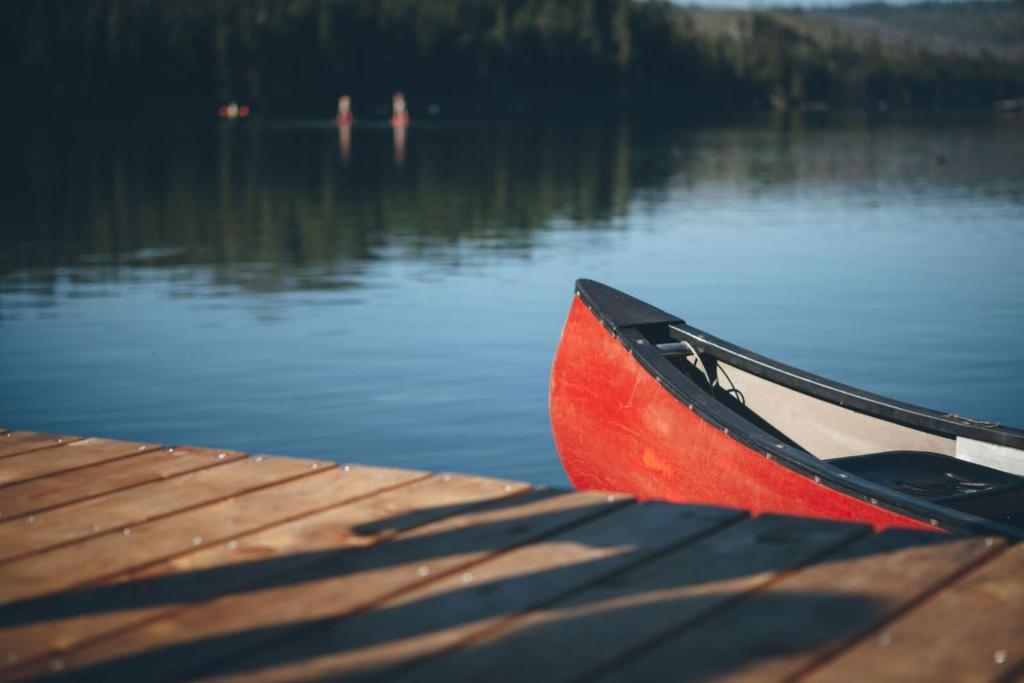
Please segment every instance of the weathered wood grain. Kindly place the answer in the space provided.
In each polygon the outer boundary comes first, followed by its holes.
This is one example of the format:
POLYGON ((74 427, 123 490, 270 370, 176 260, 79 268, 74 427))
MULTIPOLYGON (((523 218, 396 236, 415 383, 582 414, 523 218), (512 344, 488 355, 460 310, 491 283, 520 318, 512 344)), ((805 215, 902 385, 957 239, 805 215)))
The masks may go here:
POLYGON ((233 461, 245 456, 241 453, 191 447, 172 447, 138 453, 132 450, 132 457, 114 460, 0 487, 0 518, 5 520, 53 508, 146 483, 160 481, 183 473, 233 461))
MULTIPOLYGON (((778 516, 763 516, 734 525, 607 580, 594 584, 568 598, 505 623, 460 648, 411 669, 397 681, 430 681, 451 679, 521 680, 540 670, 545 680, 564 681, 593 677, 640 646, 696 620, 761 587, 779 574, 868 533, 867 527, 778 516)), ((679 667, 651 680, 668 680, 680 674, 679 667)))
MULTIPOLYGON (((185 604, 200 603, 228 593, 290 584, 292 580, 275 578, 301 571, 333 573, 350 561, 353 553, 367 546, 396 537, 408 529, 468 511, 477 506, 522 493, 528 485, 487 478, 456 475, 433 475, 353 501, 324 486, 319 490, 334 496, 332 507, 257 531, 239 533, 228 543, 208 545, 140 570, 119 575, 108 585, 41 602, 0 623, 0 639, 15 656, 20 674, 42 674, 49 668, 48 660, 90 641, 105 641, 116 631, 124 631, 163 615, 178 614, 185 604), (323 569, 307 568, 317 564, 323 569)), ((349 476, 362 479, 366 468, 351 466, 347 474, 331 474, 337 481, 349 476)))
POLYGON ((292 459, 193 449, 131 451, 140 444, 0 431, 0 552, 0 681, 64 672, 76 680, 164 680, 205 677, 254 680, 339 678, 417 680, 471 679, 618 680, 916 680, 1011 681, 1024 675, 1024 549, 996 539, 963 539, 904 531, 875 534, 863 526, 771 515, 743 521, 741 511, 644 503, 608 494, 535 490, 514 482, 292 459))
POLYGON ((64 444, 79 440, 83 437, 67 435, 53 435, 24 431, 8 431, 0 435, 0 458, 5 458, 9 456, 64 444))
MULTIPOLYGON (((254 469, 264 466, 278 470, 275 482, 248 492, 239 491, 230 498, 186 510, 152 521, 126 527, 126 531, 98 535, 81 544, 70 544, 24 557, 0 566, 0 598, 5 602, 27 599, 109 578, 119 573, 159 561, 207 543, 226 542, 240 532, 262 527, 333 505, 346 498, 356 498, 425 476, 423 472, 363 467, 358 477, 351 472, 335 471, 327 464, 268 456, 261 464, 254 457, 239 461, 237 465, 254 469), (298 462, 308 474, 301 476, 292 468, 298 462), (319 469, 310 473, 312 464, 319 469)), ((213 469, 221 470, 234 466, 230 464, 213 469)))
POLYGON ((995 680, 1024 665, 1024 545, 1017 545, 972 571, 956 583, 939 592, 892 623, 885 625, 802 680, 815 681, 859 681, 874 680, 979 682, 995 680))
POLYGON ((246 653, 236 677, 260 680, 285 680, 327 677, 394 677, 395 670, 496 626, 520 613, 571 592, 684 542, 709 533, 741 516, 735 511, 694 506, 684 507, 654 503, 627 507, 547 538, 533 542, 381 603, 369 612, 317 624, 317 628, 295 634, 276 645, 246 653))
MULTIPOLYGON (((310 473, 311 461, 288 458, 261 456, 242 459, 222 466, 195 471, 173 478, 120 491, 64 506, 0 524, 0 562, 6 562, 54 547, 123 529, 146 521, 310 473)), ((0 579, 0 601, 5 594, 5 587, 0 579)), ((334 464, 318 463, 317 467, 326 468, 334 464)))
POLYGON ((318 623, 364 609, 388 596, 464 568, 489 556, 608 512, 621 503, 608 504, 604 495, 539 491, 496 502, 415 529, 383 543, 328 559, 328 564, 296 573, 291 580, 260 590, 229 595, 116 638, 105 639, 91 647, 67 654, 66 665, 77 668, 121 658, 105 667, 90 670, 101 678, 121 678, 159 671, 159 679, 191 678, 193 672, 226 656, 244 652, 310 629, 319 634, 318 623))
MULTIPOLYGON (((913 532, 890 532, 863 539, 837 553, 788 575, 710 618, 669 638, 653 650, 641 652, 619 668, 608 670, 607 680, 665 679, 679 670, 679 661, 686 661, 685 677, 690 680, 741 681, 785 681, 873 627, 890 619, 901 610, 937 588, 996 550, 983 539, 957 539, 913 532)), ((881 680, 870 675, 859 680, 881 680)))
POLYGON ((49 448, 36 450, 0 459, 0 487, 14 483, 27 481, 134 455, 141 452, 160 448, 155 445, 95 438, 87 438, 49 448))

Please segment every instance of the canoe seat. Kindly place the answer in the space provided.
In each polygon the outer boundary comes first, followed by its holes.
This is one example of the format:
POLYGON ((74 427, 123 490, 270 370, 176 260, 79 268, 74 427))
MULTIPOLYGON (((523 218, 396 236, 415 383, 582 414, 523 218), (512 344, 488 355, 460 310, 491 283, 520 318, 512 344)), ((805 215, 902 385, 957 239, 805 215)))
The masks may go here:
POLYGON ((937 453, 914 451, 891 451, 828 460, 829 463, 855 475, 909 495, 996 521, 1017 525, 1024 519, 1024 478, 984 466, 937 453))

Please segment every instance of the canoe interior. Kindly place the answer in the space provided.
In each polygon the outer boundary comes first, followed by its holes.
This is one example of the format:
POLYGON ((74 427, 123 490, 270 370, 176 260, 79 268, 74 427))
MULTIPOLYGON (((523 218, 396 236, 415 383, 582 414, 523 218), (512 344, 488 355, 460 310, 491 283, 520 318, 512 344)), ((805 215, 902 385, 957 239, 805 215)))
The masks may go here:
POLYGON ((824 460, 891 451, 918 451, 953 457, 1007 472, 1024 476, 1024 432, 996 424, 933 411, 872 394, 798 370, 727 343, 680 322, 666 327, 670 337, 684 341, 696 353, 680 357, 679 368, 711 392, 722 405, 740 414, 788 443, 824 460))
POLYGON ((670 327, 669 335, 683 342, 693 353, 675 355, 677 368, 711 395, 719 405, 787 444, 852 473, 908 495, 1024 529, 1024 450, 992 442, 1014 443, 1015 434, 992 423, 970 420, 904 405, 798 371, 730 345, 679 323, 670 327), (973 430, 974 439, 958 434, 957 419, 973 430), (816 390, 817 396, 801 391, 810 387, 816 390), (844 403, 853 402, 859 410, 844 403))
POLYGON ((792 444, 819 458, 828 459, 888 451, 927 451, 952 456, 955 452, 955 439, 931 433, 885 420, 807 395, 722 362, 717 362, 717 378, 722 386, 728 388, 721 400, 734 409, 742 408, 770 426, 792 444))

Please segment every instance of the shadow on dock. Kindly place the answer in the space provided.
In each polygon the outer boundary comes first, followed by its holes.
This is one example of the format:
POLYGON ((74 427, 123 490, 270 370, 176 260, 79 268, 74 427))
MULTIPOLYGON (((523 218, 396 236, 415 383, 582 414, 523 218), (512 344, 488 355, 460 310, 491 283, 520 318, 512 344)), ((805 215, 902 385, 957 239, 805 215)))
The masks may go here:
MULTIPOLYGON (((50 674, 50 680, 177 680, 211 676, 303 679, 338 678, 432 679, 436 675, 486 675, 568 680, 623 670, 647 660, 651 672, 688 680, 706 680, 758 663, 805 652, 824 652, 863 633, 891 608, 866 595, 838 590, 767 591, 782 575, 809 563, 855 564, 863 557, 957 542, 935 534, 894 531, 874 535, 864 526, 769 515, 752 519, 735 512, 697 506, 610 504, 599 498, 583 506, 558 506, 557 500, 582 494, 539 490, 474 506, 450 505, 339 529, 339 537, 353 536, 343 548, 244 560, 228 565, 84 588, 7 605, 0 614, 1 627, 158 607, 193 613, 191 623, 204 624, 196 631, 170 629, 181 640, 86 663, 77 669, 50 674), (726 609, 745 601, 754 620, 741 618, 729 628, 739 630, 747 643, 760 643, 732 656, 695 627, 712 627, 726 609), (717 656, 678 660, 673 671, 661 668, 676 657, 657 657, 658 650, 690 633, 698 656, 702 643, 717 656), (683 519, 677 534, 646 534, 636 523, 645 516, 683 519), (491 521, 431 530, 441 520, 471 511, 491 521), (291 599, 307 588, 318 599, 300 609, 291 599), (566 662, 582 648, 590 651, 584 662, 566 662), (788 624, 785 634, 771 631, 788 624)), ((170 613, 164 610, 114 636, 160 627, 170 613)))

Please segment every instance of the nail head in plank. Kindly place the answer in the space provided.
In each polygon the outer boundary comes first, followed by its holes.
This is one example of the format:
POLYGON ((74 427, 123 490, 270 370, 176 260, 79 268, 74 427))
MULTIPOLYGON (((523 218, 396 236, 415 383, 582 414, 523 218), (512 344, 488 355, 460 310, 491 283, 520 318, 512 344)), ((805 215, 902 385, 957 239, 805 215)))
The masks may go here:
MULTIPOLYGON (((74 597, 78 610, 66 609, 67 603, 60 594, 34 612, 24 610, 17 625, 0 629, 0 640, 19 653, 22 662, 45 657, 93 639, 101 642, 70 658, 69 665, 99 661, 114 651, 123 655, 132 651, 133 642, 147 647, 148 630, 136 627, 140 622, 173 613, 172 623, 155 626, 164 642, 187 639, 207 631, 215 632, 222 621, 211 622, 208 616, 212 608, 198 603, 193 612, 181 613, 182 603, 208 600, 231 591, 273 588, 280 583, 273 578, 318 563, 323 569, 306 570, 304 578, 335 573, 356 551, 415 527, 526 491, 529 487, 522 483, 459 475, 435 475, 349 502, 339 498, 336 506, 258 531, 235 536, 230 542, 211 545, 122 576, 114 583, 78 592, 74 597), (135 626, 130 632, 117 638, 103 635, 135 626), (145 594, 144 605, 136 597, 145 594), (54 618, 54 612, 67 618, 54 618)), ((45 674, 45 662, 20 669, 24 674, 45 674)), ((352 475, 364 480, 367 468, 351 466, 352 475)), ((229 613, 228 629, 239 611, 230 607, 218 611, 229 613)), ((244 609, 245 598, 231 598, 244 609)), ((267 606, 279 611, 269 600, 267 606)))
MULTIPOLYGON (((149 520, 273 484, 287 479, 310 474, 311 461, 277 456, 258 456, 238 460, 221 466, 194 471, 180 476, 108 494, 25 517, 0 523, 0 560, 5 562, 63 544, 79 541, 104 533, 117 532, 149 520)), ((0 601, 6 594, 5 587, 0 579, 0 601)), ((334 465, 330 463, 319 463, 323 469, 334 465)), ((0 563, 0 577, 4 570, 0 563)))
POLYGON ((163 480, 183 473, 229 462, 245 457, 243 453, 192 447, 172 447, 136 453, 130 457, 101 463, 23 482, 16 483, 0 488, 0 519, 10 519, 139 485, 163 480))
POLYGON ((892 622, 881 627, 804 679, 810 681, 858 681, 887 679, 909 681, 993 681, 1009 674, 1024 664, 1024 560, 1024 545, 1016 545, 982 565, 892 622))
POLYGON ((83 437, 68 435, 54 435, 25 431, 8 431, 0 436, 0 459, 27 452, 67 444, 81 439, 83 437))

